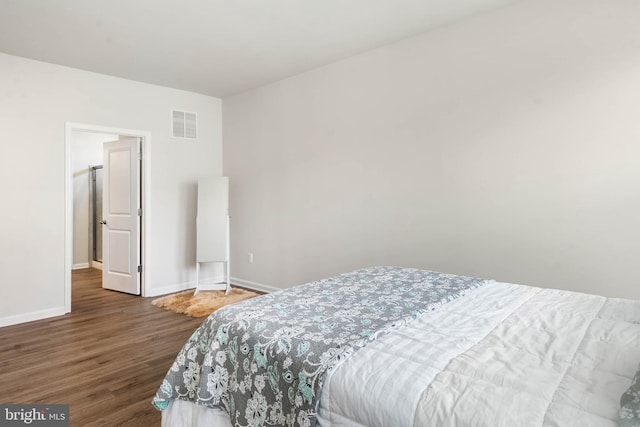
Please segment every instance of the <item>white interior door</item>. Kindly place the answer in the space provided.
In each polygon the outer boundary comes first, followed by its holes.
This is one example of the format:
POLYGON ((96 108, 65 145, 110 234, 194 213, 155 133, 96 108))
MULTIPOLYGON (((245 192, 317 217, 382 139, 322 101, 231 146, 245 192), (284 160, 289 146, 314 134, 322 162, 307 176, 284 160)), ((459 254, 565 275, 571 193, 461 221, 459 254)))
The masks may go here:
POLYGON ((140 290, 140 179, 140 138, 128 138, 104 144, 103 155, 103 261, 102 288, 140 295, 140 290))

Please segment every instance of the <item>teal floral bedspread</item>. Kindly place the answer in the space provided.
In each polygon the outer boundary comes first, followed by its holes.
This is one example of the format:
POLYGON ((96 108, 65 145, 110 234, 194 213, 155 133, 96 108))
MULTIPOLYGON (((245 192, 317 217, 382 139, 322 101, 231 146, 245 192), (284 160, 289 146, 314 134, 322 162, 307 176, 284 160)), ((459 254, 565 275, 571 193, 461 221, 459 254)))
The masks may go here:
POLYGON ((621 407, 619 413, 619 427, 640 427, 640 370, 638 370, 633 379, 631 385, 622 396, 620 401, 621 407))
POLYGON ((212 407, 217 406, 228 412, 233 426, 260 426, 267 425, 311 427, 315 425, 317 406, 324 378, 341 362, 375 339, 462 295, 469 290, 485 284, 485 280, 421 270, 395 267, 372 267, 261 296, 222 308, 210 315, 182 348, 156 394, 153 403, 160 410, 165 409, 171 400, 181 399, 212 407))

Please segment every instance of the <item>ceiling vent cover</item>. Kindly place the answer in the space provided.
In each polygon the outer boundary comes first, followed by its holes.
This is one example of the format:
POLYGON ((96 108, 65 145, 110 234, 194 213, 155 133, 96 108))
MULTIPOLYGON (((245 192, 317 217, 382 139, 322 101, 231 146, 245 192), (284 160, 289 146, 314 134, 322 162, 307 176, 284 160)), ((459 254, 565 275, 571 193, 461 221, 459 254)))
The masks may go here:
POLYGON ((189 112, 177 110, 172 110, 172 133, 173 137, 178 138, 197 139, 197 114, 193 112, 189 112))

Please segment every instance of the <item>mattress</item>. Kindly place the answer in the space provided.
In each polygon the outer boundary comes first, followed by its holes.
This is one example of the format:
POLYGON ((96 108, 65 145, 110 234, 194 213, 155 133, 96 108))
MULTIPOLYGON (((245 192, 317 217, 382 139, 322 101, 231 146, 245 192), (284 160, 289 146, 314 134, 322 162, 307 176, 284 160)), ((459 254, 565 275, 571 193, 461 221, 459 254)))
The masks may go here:
MULTIPOLYGON (((327 375, 320 397, 317 419, 318 426, 493 426, 617 426, 621 396, 630 385, 640 362, 640 302, 504 283, 488 283, 426 314, 365 346, 327 375)), ((163 412, 163 427, 200 426, 226 427, 232 425, 225 411, 174 400, 163 412)))

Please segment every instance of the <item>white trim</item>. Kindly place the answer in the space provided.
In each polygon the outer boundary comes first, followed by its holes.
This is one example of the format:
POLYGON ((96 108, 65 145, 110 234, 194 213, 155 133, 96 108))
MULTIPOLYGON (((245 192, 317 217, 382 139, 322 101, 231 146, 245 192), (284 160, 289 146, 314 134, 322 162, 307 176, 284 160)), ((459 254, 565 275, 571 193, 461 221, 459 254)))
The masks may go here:
MULTIPOLYGON (((211 291, 220 290, 225 291, 225 294, 227 294, 227 285, 225 281, 220 282, 216 281, 212 281, 212 283, 206 284, 202 284, 201 282, 197 288, 197 292, 207 291, 211 291)), ((229 290, 231 289, 230 287, 229 290)))
POLYGON ((100 270, 102 270, 102 262, 94 261, 91 262, 91 267, 100 270))
POLYGON ((243 287, 267 293, 271 293, 283 290, 284 289, 274 287, 272 286, 254 282, 232 277, 231 282, 232 284, 236 284, 243 287))
MULTIPOLYGON (((178 284, 171 285, 160 288, 156 288, 150 289, 148 293, 144 296, 148 297, 152 297, 170 294, 196 288, 196 281, 191 281, 178 284)), ((270 293, 280 291, 282 289, 267 285, 249 281, 237 278, 231 277, 232 288, 234 283, 235 284, 244 288, 255 290, 266 293, 270 293)), ((225 280, 225 277, 222 275, 212 279, 206 279, 206 282, 211 286, 214 284, 219 284, 225 280)), ((226 284, 222 283, 223 287, 226 284)))
MULTIPOLYGON (((147 297, 152 297, 180 292, 187 290, 196 288, 196 281, 191 281, 167 286, 160 288, 155 288, 148 291, 147 297)), ((204 291, 212 290, 215 285, 219 286, 219 288, 215 290, 225 290, 226 286, 225 279, 225 275, 221 275, 211 278, 204 279, 204 283, 200 282, 200 286, 211 287, 211 288, 200 289, 204 291)))
POLYGON ((224 275, 220 275, 212 277, 201 279, 200 279, 198 284, 202 287, 203 286, 205 287, 209 286, 209 287, 217 285, 221 285, 223 290, 226 289, 226 285, 227 277, 223 274, 224 275))
POLYGON ((154 288, 149 290, 145 297, 153 297, 175 293, 180 292, 191 289, 195 289, 196 285, 195 281, 190 281, 192 282, 188 282, 166 286, 159 288, 154 288))
POLYGON ((0 327, 2 327, 34 321, 52 317, 61 316, 65 314, 65 307, 57 307, 49 309, 32 312, 16 315, 4 317, 0 317, 0 327))
POLYGON ((65 218, 64 271, 64 313, 71 313, 71 277, 73 249, 73 216, 72 159, 71 144, 73 131, 78 131, 113 134, 130 137, 138 137, 142 139, 142 187, 143 199, 141 203, 143 211, 142 232, 143 237, 142 244, 142 260, 143 270, 141 276, 141 296, 147 296, 150 281, 151 239, 150 227, 151 221, 151 179, 151 133, 146 131, 100 126, 79 123, 65 122, 65 218))
POLYGON ((72 266, 72 270, 85 269, 90 267, 90 264, 88 263, 79 263, 77 264, 73 264, 72 266))

